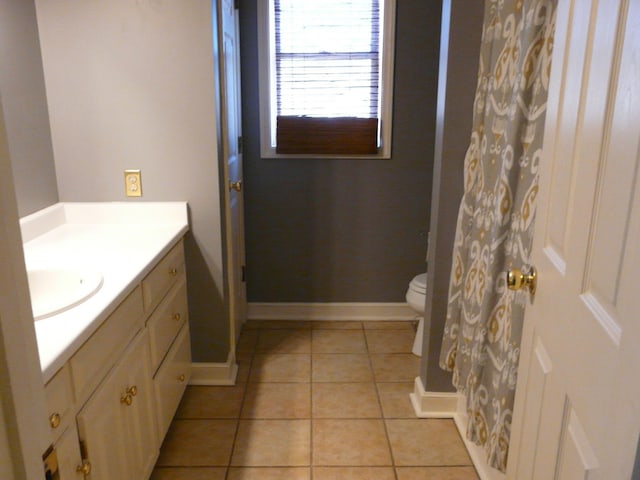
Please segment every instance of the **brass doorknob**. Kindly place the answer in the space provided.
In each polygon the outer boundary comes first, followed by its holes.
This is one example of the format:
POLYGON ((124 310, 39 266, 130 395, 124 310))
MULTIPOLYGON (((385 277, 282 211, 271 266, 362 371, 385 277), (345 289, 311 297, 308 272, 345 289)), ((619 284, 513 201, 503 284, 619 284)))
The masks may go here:
POLYGON ((508 288, 515 291, 521 289, 528 288, 531 295, 535 295, 537 284, 537 270, 532 266, 528 272, 524 273, 518 269, 512 269, 507 272, 507 284, 508 288))
POLYGON ((233 190, 237 192, 241 192, 242 188, 242 181, 240 180, 237 181, 229 183, 229 190, 233 190))

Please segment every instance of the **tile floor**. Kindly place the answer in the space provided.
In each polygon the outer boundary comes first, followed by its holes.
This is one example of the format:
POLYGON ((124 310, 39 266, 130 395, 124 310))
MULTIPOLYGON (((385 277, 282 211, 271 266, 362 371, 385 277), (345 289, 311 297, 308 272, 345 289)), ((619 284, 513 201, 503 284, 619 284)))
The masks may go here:
POLYGON ((478 478, 452 420, 417 419, 408 397, 419 369, 419 359, 410 353, 415 333, 412 322, 307 322, 249 321, 244 327, 237 350, 239 368, 237 385, 232 387, 188 387, 164 443, 151 480, 474 480, 478 478))

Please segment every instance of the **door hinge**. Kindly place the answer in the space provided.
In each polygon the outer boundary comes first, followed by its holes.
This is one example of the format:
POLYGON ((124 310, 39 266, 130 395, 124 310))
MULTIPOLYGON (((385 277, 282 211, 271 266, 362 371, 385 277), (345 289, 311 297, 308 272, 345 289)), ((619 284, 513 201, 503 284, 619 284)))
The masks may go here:
POLYGON ((242 282, 246 282, 246 267, 244 264, 241 268, 241 280, 242 282))
POLYGON ((242 136, 238 136, 237 142, 237 146, 238 154, 242 154, 243 152, 243 138, 242 136))

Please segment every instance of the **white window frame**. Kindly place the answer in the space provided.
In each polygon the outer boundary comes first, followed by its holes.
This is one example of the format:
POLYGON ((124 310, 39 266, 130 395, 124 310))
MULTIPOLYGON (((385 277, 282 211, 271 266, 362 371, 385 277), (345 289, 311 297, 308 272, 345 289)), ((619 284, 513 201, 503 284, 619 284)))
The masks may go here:
POLYGON ((290 154, 278 154, 271 142, 275 137, 275 68, 274 59, 268 54, 273 47, 270 33, 275 28, 274 21, 270 8, 272 0, 257 0, 259 75, 261 158, 342 158, 365 159, 389 159, 391 155, 394 63, 396 16, 396 0, 379 0, 383 6, 382 25, 382 55, 380 87, 380 146, 377 154, 367 155, 290 154))

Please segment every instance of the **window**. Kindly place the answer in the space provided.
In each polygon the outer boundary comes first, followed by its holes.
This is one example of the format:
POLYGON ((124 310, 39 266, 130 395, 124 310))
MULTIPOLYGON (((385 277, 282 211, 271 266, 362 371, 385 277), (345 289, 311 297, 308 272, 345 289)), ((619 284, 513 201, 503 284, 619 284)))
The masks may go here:
POLYGON ((289 155, 298 157, 357 156, 388 158, 390 154, 393 65, 393 47, 395 16, 395 0, 259 0, 258 12, 260 55, 260 92, 262 157, 289 155))

